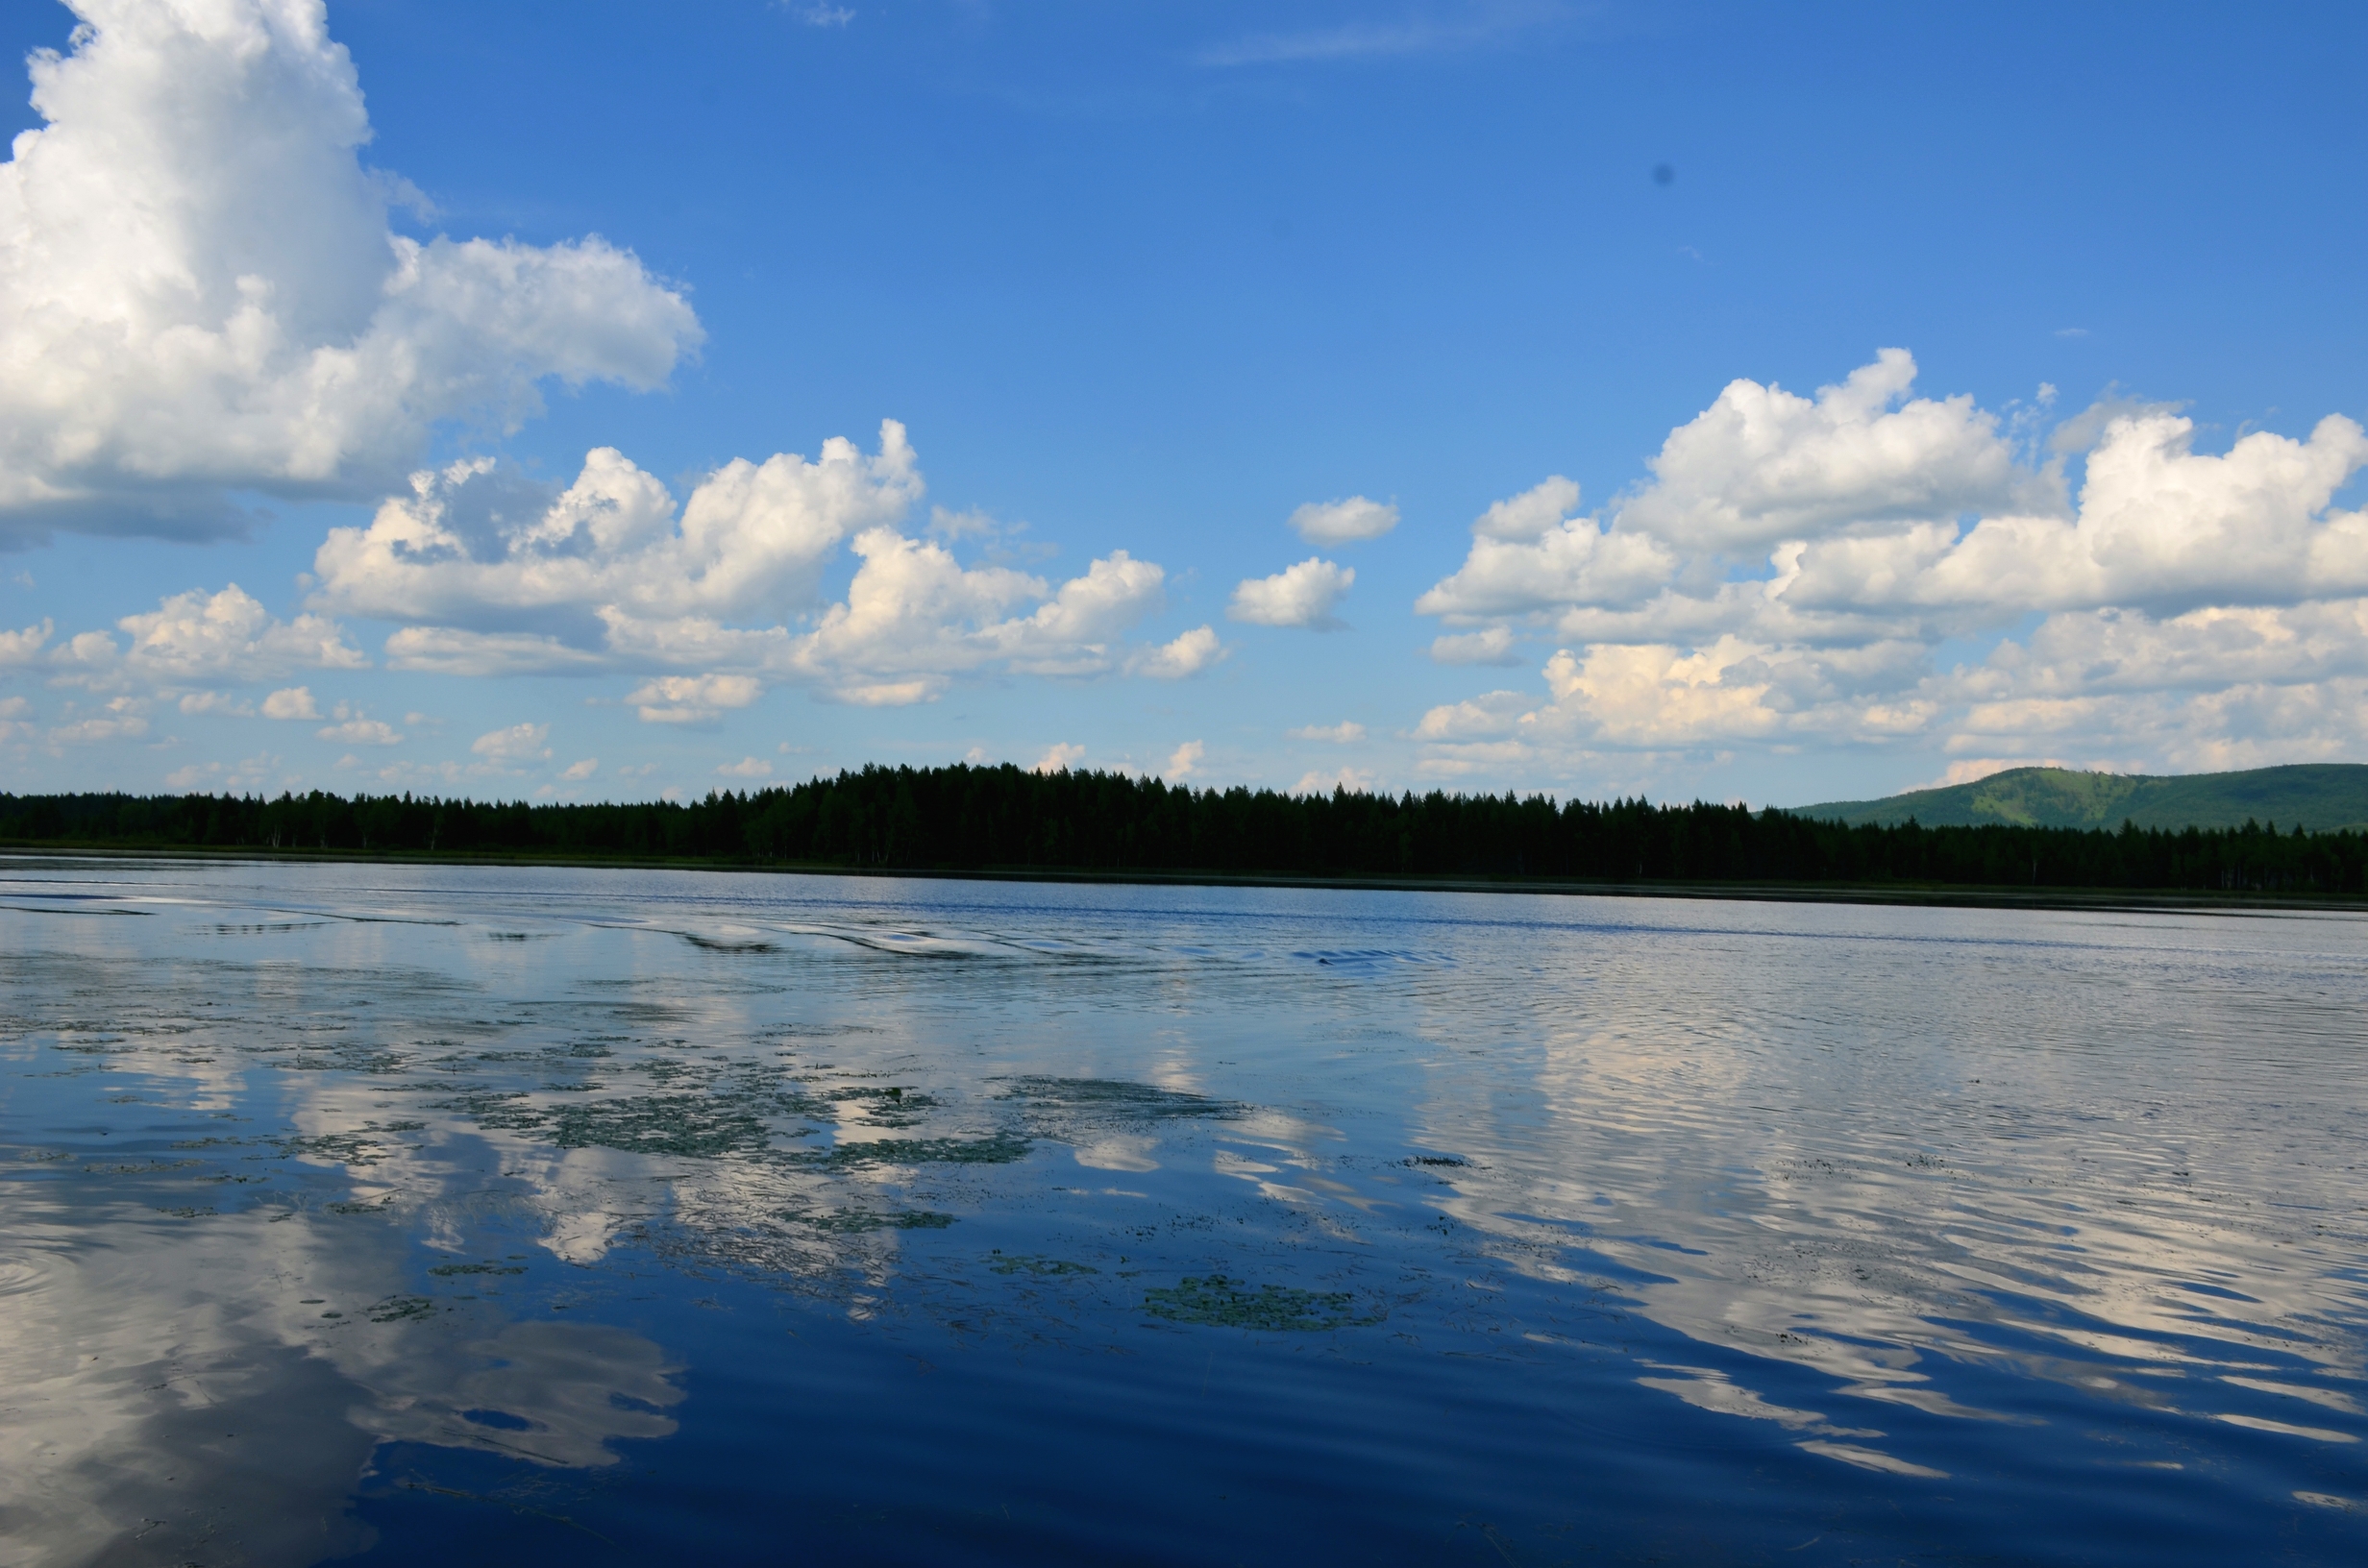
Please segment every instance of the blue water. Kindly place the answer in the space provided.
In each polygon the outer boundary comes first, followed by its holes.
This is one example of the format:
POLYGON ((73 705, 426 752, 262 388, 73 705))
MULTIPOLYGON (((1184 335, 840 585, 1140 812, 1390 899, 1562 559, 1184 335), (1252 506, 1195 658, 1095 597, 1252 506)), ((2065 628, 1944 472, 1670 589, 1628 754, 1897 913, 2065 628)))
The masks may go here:
POLYGON ((822 1562, 911 1563, 2354 1563, 2368 1559, 2367 919, 2003 912, 1489 895, 1058 886, 651 872, 12 860, 0 874, 0 1560, 44 1564, 822 1562))

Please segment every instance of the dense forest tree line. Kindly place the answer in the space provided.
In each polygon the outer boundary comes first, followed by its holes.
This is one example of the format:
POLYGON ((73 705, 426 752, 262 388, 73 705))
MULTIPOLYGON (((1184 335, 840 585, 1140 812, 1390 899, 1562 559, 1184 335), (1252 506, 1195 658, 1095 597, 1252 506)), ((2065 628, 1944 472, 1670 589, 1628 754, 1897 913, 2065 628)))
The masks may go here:
POLYGON ((1323 877, 1481 877, 1597 882, 1711 881, 2368 894, 2368 834, 2281 832, 2272 824, 2183 831, 1844 824, 1733 805, 1558 802, 1543 796, 1337 793, 1303 796, 1240 788, 1201 790, 1121 774, 956 766, 937 769, 872 768, 796 785, 678 802, 536 804, 396 796, 0 796, 0 843, 22 846, 174 847, 386 854, 697 860, 718 863, 897 870, 1207 873, 1323 877))

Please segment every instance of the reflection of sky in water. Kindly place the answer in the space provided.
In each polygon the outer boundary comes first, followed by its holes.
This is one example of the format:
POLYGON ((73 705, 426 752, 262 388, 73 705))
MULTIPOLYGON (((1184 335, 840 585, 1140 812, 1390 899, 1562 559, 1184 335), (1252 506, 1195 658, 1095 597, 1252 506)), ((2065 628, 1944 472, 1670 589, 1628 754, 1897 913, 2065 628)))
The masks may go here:
POLYGON ((21 859, 1 870, 0 1531, 14 1561, 302 1563, 338 1555, 622 1554, 696 1534, 717 1558, 758 1557, 789 1516, 819 1549, 904 1560, 1382 1558, 1540 1562, 1781 1552, 1800 1562, 1966 1554, 2063 1561, 2232 1561, 2265 1541, 2301 1561, 2352 1560, 2368 1539, 2362 1329, 2368 1201, 2358 1169, 2368 922, 373 867, 141 866, 21 859))

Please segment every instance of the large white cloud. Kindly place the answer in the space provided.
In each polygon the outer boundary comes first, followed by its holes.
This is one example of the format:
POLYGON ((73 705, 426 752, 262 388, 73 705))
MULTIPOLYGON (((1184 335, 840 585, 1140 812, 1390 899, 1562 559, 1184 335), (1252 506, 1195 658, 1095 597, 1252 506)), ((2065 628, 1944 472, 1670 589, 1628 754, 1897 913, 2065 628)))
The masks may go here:
POLYGON ((578 479, 555 497, 484 458, 412 477, 411 493, 383 502, 368 527, 332 529, 315 557, 322 604, 382 619, 491 627, 521 623, 587 631, 604 606, 641 619, 792 613, 811 605, 822 568, 854 531, 900 519, 922 494, 922 481, 902 426, 885 421, 877 455, 867 456, 851 441, 834 437, 815 461, 781 453, 760 465, 735 460, 699 484, 679 513, 668 487, 609 447, 590 452, 578 479))
POLYGON ((484 675, 627 669, 683 672, 629 698, 650 722, 703 723, 753 701, 765 685, 796 681, 851 703, 893 705, 933 698, 959 676, 986 672, 1081 677, 1122 672, 1172 679, 1197 672, 1224 655, 1214 631, 1204 625, 1157 648, 1128 645, 1125 634, 1164 605, 1164 570, 1116 550, 1061 584, 1005 565, 966 564, 945 544, 899 530, 925 488, 903 427, 884 421, 876 454, 834 437, 812 461, 792 453, 731 463, 703 478, 678 509, 669 488, 612 449, 594 450, 575 482, 555 494, 490 461, 476 460, 415 476, 408 493, 384 502, 367 527, 333 529, 314 557, 318 607, 407 623, 386 641, 387 662, 396 669, 484 675), (851 551, 858 563, 842 600, 826 604, 822 577, 851 551))
POLYGON ((1669 580, 1678 563, 1670 548, 1649 534, 1628 531, 1606 533, 1591 519, 1563 517, 1579 504, 1579 486, 1557 476, 1522 495, 1494 504, 1473 525, 1474 542, 1463 568, 1417 600, 1418 613, 1441 616, 1457 625, 1573 605, 1625 605, 1653 593, 1669 580))
POLYGON ((20 135, 0 173, 0 532, 23 540, 50 527, 197 534, 235 526, 229 491, 354 494, 385 487, 414 459, 434 422, 459 416, 512 423, 533 411, 541 380, 656 386, 703 334, 690 306, 628 254, 596 237, 551 246, 397 234, 389 226, 390 196, 403 188, 359 160, 371 135, 356 72, 344 48, 329 37, 322 0, 67 0, 81 20, 67 53, 37 52, 29 63, 43 127, 20 135))
POLYGON ((1464 565, 1418 601, 1456 629, 1433 645, 1442 663, 1495 662, 1539 646, 1545 690, 1522 700, 1501 693, 1433 709, 1415 732, 1436 772, 1490 768, 1542 772, 1620 752, 1700 755, 1752 746, 1916 744, 2000 761, 2060 754, 2123 766, 2183 766, 2337 754, 2363 732, 2344 695, 2368 677, 2368 520, 2334 502, 2368 460, 2368 431, 2334 415, 2302 438, 2257 430, 2216 453, 2197 452, 2194 424, 2162 405, 2105 404, 2062 425, 2050 457, 2033 436, 2046 399, 1996 415, 1962 398, 1912 398, 1912 360, 1891 350, 1813 399, 1740 380, 1666 440, 1646 479, 1594 517, 1576 517, 1577 486, 1558 477, 1484 513, 1464 565), (1951 638, 1980 638, 1991 650, 1942 668, 1951 638))
POLYGON ((157 611, 124 617, 117 625, 132 637, 125 662, 140 674, 167 683, 203 685, 238 684, 273 678, 297 669, 355 669, 367 667, 368 658, 345 641, 343 630, 333 621, 308 613, 282 623, 234 583, 212 595, 193 591, 164 599, 157 611))
MULTIPOLYGON (((162 599, 156 610, 120 617, 116 626, 130 636, 127 647, 106 631, 86 631, 51 648, 52 622, 0 634, 0 671, 45 672, 52 684, 96 690, 132 686, 204 691, 259 683, 301 670, 357 670, 371 663, 334 621, 309 612, 283 622, 234 582, 216 593, 193 590, 162 599)), ((216 704, 201 703, 184 708, 196 713, 216 704)))

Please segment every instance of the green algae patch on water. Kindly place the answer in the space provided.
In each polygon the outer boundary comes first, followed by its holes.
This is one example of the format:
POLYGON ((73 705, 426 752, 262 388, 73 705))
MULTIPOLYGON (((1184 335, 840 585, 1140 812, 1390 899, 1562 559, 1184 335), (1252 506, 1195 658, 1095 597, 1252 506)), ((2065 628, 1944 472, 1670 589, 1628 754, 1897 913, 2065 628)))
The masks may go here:
POLYGON ((434 1277, 448 1277, 478 1275, 522 1275, 528 1271, 523 1265, 506 1265, 488 1262, 457 1262, 432 1266, 426 1272, 434 1277))
POLYGON ((1269 1332, 1319 1332, 1378 1323, 1382 1315, 1359 1316, 1351 1311, 1354 1299, 1350 1292, 1323 1292, 1269 1284, 1252 1290, 1221 1275, 1184 1279, 1174 1287, 1153 1287, 1146 1291, 1145 1311, 1172 1322, 1269 1332))
POLYGON ((743 1107, 701 1095, 654 1095, 563 1106, 548 1114, 547 1136, 561 1148, 604 1147, 625 1152, 711 1158, 728 1154, 759 1152, 771 1142, 771 1132, 765 1120, 743 1107))
POLYGON ((434 1315, 437 1310, 435 1303, 429 1297, 412 1295, 395 1295, 387 1298, 369 1308, 366 1314, 371 1322, 380 1324, 418 1320, 434 1315))
POLYGON ((864 1211, 849 1210, 818 1214, 792 1214, 785 1217, 826 1233, 848 1235, 865 1234, 885 1229, 914 1230, 950 1228, 954 1222, 954 1215, 929 1211, 909 1211, 882 1213, 864 1211))
POLYGON ((1240 1103, 1127 1080, 1027 1075, 1001 1080, 1007 1087, 996 1097, 1061 1111, 1147 1119, 1184 1117, 1235 1118, 1246 1110, 1240 1103))
POLYGON ((1024 1159, 1032 1149, 1031 1139, 1004 1131, 980 1139, 950 1138, 873 1140, 840 1144, 820 1153, 801 1153, 790 1158, 798 1165, 835 1168, 861 1165, 940 1164, 1010 1164, 1024 1159))
POLYGON ((1025 1255, 1003 1256, 998 1255, 990 1265, 993 1272, 1004 1275, 1026 1274, 1040 1278, 1089 1275, 1096 1275, 1100 1272, 1098 1268, 1081 1262, 1048 1257, 1025 1255))

